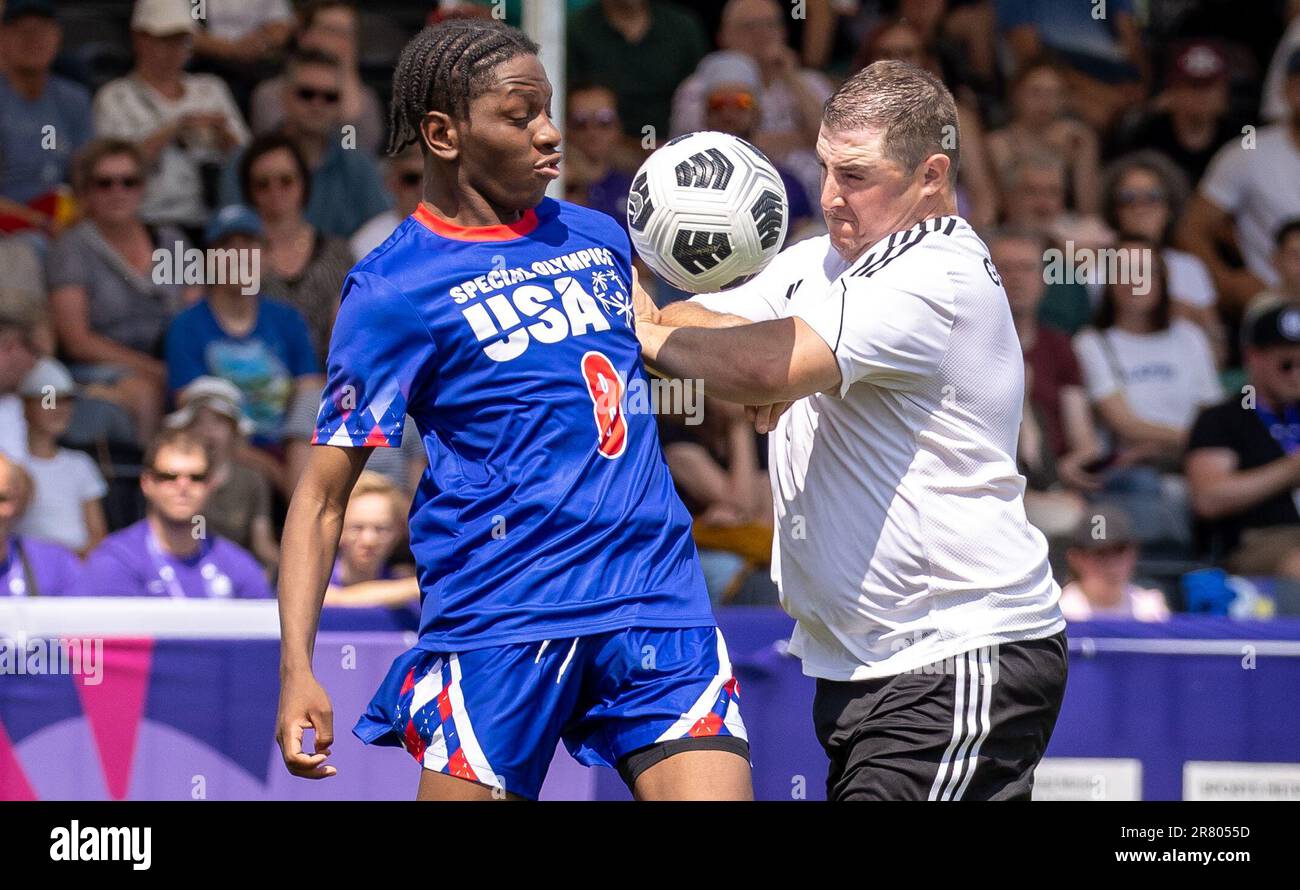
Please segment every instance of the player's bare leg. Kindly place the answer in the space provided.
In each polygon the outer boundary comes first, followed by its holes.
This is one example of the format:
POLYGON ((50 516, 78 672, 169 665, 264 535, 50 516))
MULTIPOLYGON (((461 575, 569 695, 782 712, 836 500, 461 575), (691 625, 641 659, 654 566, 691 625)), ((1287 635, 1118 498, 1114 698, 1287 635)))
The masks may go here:
POLYGON ((644 801, 690 800, 753 801, 750 763, 743 757, 730 751, 712 750, 695 750, 675 754, 647 769, 637 777, 633 788, 634 798, 644 801))
POLYGON ((500 800, 523 800, 519 796, 475 782, 423 768, 417 795, 418 801, 477 801, 500 800))

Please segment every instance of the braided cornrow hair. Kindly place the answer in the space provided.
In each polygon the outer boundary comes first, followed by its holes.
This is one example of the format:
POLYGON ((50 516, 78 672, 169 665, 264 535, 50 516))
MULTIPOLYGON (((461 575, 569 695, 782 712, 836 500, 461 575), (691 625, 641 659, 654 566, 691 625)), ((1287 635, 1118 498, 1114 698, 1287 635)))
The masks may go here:
POLYGON ((408 42, 401 53, 394 75, 387 154, 394 155, 420 139, 420 122, 429 111, 438 111, 462 118, 467 116, 469 101, 491 84, 492 70, 499 64, 521 55, 537 54, 538 46, 521 31, 495 19, 466 18, 446 20, 423 30, 408 42))

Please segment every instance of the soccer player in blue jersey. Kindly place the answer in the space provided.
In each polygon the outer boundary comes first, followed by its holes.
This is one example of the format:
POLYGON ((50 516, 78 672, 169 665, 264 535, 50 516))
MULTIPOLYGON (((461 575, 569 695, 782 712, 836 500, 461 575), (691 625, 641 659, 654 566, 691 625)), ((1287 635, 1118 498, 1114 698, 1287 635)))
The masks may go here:
POLYGON ((559 739, 581 763, 616 767, 638 799, 747 799, 752 796, 746 738, 730 663, 710 609, 686 513, 674 490, 650 415, 625 413, 627 386, 646 383, 634 323, 629 241, 615 219, 544 195, 558 171, 560 134, 550 120, 551 88, 530 39, 498 21, 446 21, 417 35, 404 50, 395 73, 390 154, 416 141, 424 153, 423 203, 346 280, 329 350, 328 371, 311 457, 291 503, 284 532, 280 592, 282 632, 281 697, 276 735, 291 773, 313 779, 335 774, 327 761, 334 736, 329 698, 312 674, 313 641, 349 494, 373 447, 398 447, 406 414, 414 419, 429 459, 408 517, 422 594, 420 637, 416 647, 398 658, 354 731, 366 743, 402 745, 421 763, 420 799, 536 798, 559 739), (307 728, 314 731, 314 753, 302 750, 307 728))

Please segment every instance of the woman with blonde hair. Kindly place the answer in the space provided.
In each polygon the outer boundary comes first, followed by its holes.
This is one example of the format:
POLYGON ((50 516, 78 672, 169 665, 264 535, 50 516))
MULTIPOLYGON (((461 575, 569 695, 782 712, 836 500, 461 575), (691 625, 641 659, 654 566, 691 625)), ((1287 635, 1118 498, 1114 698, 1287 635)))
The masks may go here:
POLYGON ((346 510, 338 547, 338 556, 332 570, 324 604, 330 606, 373 607, 418 607, 420 592, 413 566, 404 564, 391 567, 389 560, 401 540, 405 529, 409 497, 387 477, 371 471, 363 471, 358 478, 346 510))

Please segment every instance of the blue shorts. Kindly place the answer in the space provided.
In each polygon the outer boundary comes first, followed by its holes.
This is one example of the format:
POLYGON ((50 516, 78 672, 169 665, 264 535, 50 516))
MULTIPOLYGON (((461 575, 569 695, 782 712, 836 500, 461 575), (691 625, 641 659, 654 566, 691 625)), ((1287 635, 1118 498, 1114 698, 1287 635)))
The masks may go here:
POLYGON ((674 740, 728 736, 747 739, 738 704, 739 691, 721 634, 714 626, 680 629, 631 628, 581 637, 495 646, 456 654, 412 649, 397 659, 353 732, 366 744, 401 745, 424 767, 535 800, 559 740, 581 764, 615 767, 632 752, 674 740))

